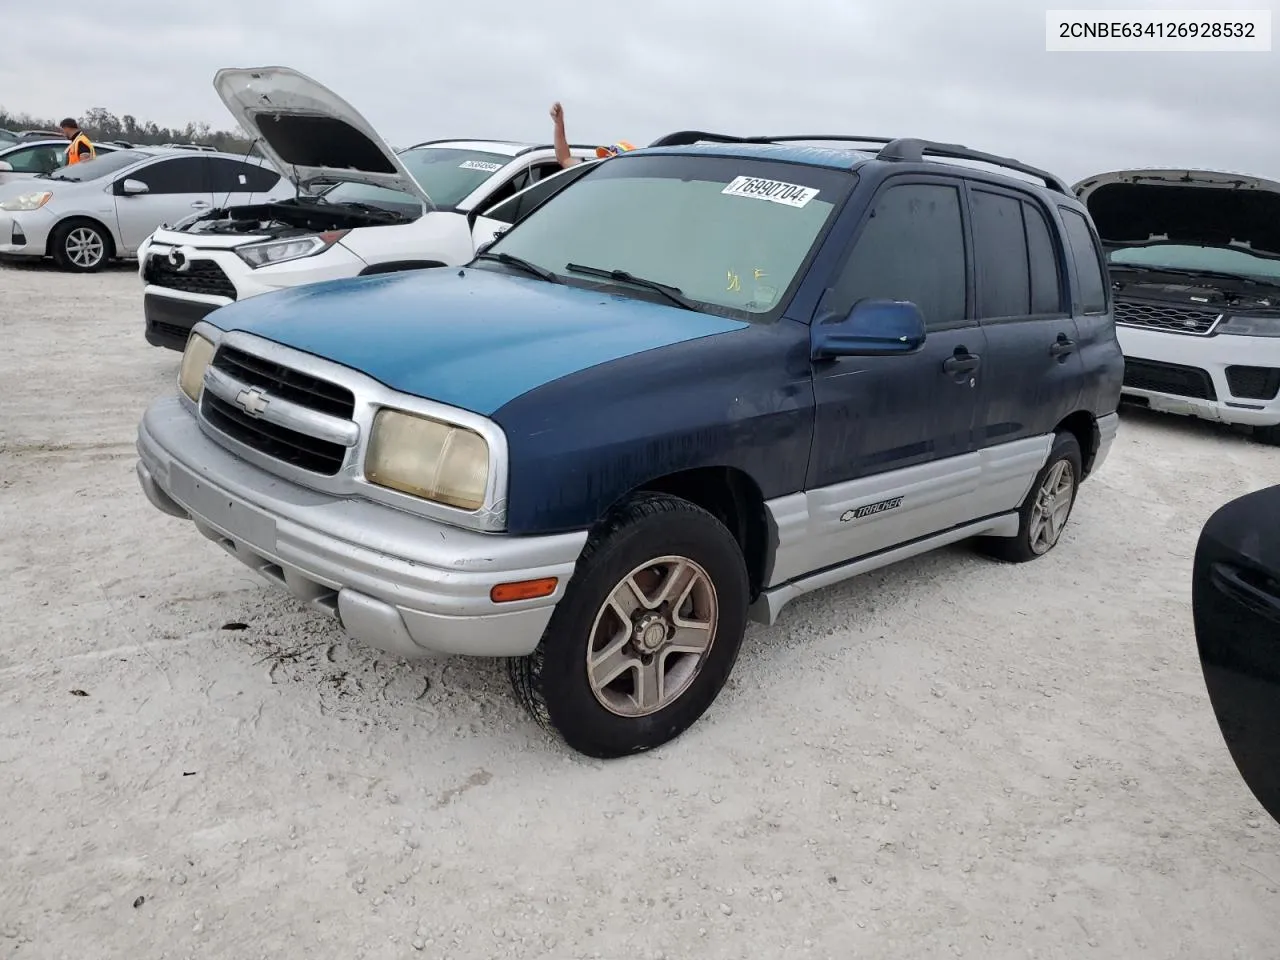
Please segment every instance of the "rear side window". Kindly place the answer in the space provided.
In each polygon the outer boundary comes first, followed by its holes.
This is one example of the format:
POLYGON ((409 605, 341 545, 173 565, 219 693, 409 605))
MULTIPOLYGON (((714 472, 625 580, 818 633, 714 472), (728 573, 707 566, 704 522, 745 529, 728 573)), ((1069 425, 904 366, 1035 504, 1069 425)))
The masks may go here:
POLYGON ((52 172, 62 165, 61 161, 65 159, 66 148, 39 146, 12 151, 0 158, 10 164, 14 172, 31 173, 35 174, 52 172))
POLYGON ((213 192, 218 193, 253 193, 270 191, 276 184, 280 176, 273 171, 258 164, 247 163, 227 158, 212 157, 207 159, 213 192))
POLYGON ((1024 201, 1023 206, 1030 265, 1031 299, 1031 312, 1037 315, 1062 313, 1061 283, 1058 257, 1047 220, 1043 212, 1034 204, 1024 201))
POLYGON ((1107 287, 1103 271, 1101 252, 1093 232, 1084 216, 1079 212, 1060 206, 1068 241, 1079 278, 1082 309, 1084 313, 1104 313, 1107 308, 1107 287))
POLYGON ((978 291, 978 318, 998 318, 1024 316, 1030 313, 1031 294, 1028 249, 1024 226, 1021 201, 1014 197, 981 190, 972 190, 970 194, 978 291))
POLYGON ((847 311, 862 299, 897 299, 913 301, 920 309, 930 329, 964 322, 966 314, 966 283, 965 248, 959 191, 956 187, 938 184, 913 183, 892 186, 879 196, 834 287, 831 303, 837 310, 847 311))

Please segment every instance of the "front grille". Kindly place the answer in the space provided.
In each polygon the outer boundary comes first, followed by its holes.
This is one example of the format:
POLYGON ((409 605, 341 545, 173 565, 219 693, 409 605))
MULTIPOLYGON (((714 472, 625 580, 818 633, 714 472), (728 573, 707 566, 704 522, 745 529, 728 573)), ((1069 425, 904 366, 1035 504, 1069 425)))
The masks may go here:
POLYGON ((1144 360, 1126 359, 1123 386, 1178 396, 1208 400, 1216 400, 1216 392, 1210 375, 1204 370, 1199 368, 1144 360))
POLYGON ((224 346, 217 351, 211 366, 245 383, 272 395, 329 415, 348 420, 353 417, 355 401, 351 390, 341 386, 231 347, 224 346))
POLYGON ((1208 334, 1214 327, 1221 314, 1218 310, 1181 307, 1167 304, 1159 304, 1117 299, 1114 306, 1114 315, 1116 324, 1173 333, 1204 336, 1208 334))
POLYGON ((208 423, 232 439, 269 456, 302 469, 329 476, 337 475, 347 454, 345 447, 252 417, 235 405, 225 402, 206 389, 201 400, 201 414, 208 423))
MULTIPOLYGON (((335 476, 342 467, 347 451, 344 446, 251 416, 237 405, 226 401, 205 390, 201 402, 201 413, 207 423, 235 441, 282 462, 323 475, 335 476)), ((222 346, 217 351, 210 366, 248 386, 259 389, 266 394, 333 417, 349 420, 354 416, 355 402, 353 393, 345 387, 229 346, 222 346)))
POLYGON ((189 269, 182 271, 169 262, 165 254, 148 256, 144 271, 144 279, 147 283, 184 292, 218 296, 236 300, 236 290, 234 285, 217 263, 206 259, 193 259, 189 261, 189 269))
POLYGON ((1248 366, 1228 366, 1225 372, 1228 386, 1232 395, 1238 398, 1266 401, 1275 399, 1280 392, 1280 369, 1248 366))

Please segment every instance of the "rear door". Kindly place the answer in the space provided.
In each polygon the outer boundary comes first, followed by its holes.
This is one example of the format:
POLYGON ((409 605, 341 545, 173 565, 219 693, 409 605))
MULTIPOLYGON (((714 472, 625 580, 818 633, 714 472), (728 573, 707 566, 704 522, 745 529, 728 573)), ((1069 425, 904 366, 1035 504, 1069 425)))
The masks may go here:
POLYGON ((136 167, 116 177, 113 184, 120 234, 125 248, 120 254, 132 254, 143 240, 163 224, 171 225, 195 213, 211 208, 213 199, 206 158, 193 152, 189 155, 162 158, 141 167, 136 167), (125 180, 134 180, 146 185, 147 193, 129 195, 124 191, 125 180))
POLYGON ((987 342, 977 435, 978 449, 985 449, 994 469, 982 492, 983 512, 994 514, 1019 506, 1040 463, 1033 464, 1036 438, 1048 438, 1063 419, 1078 408, 1084 376, 1064 266, 1067 253, 1051 224, 1050 211, 1032 194, 970 180, 967 191, 971 216, 977 315, 985 331, 987 342))
POLYGON ((1194 558, 1192 592, 1195 633, 1206 687, 1222 734, 1236 767, 1253 793, 1272 817, 1280 821, 1280 538, 1275 536, 1276 517, 1280 517, 1280 485, 1242 496, 1219 509, 1203 526, 1194 558))

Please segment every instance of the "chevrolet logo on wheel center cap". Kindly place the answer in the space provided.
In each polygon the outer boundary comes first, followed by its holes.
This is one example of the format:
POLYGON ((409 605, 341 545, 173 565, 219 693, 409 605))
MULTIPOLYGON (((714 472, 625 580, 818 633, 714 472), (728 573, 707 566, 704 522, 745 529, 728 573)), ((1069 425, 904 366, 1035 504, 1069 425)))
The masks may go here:
POLYGON ((236 404, 252 416, 261 416, 268 406, 270 401, 266 395, 256 388, 239 391, 235 399, 236 404))

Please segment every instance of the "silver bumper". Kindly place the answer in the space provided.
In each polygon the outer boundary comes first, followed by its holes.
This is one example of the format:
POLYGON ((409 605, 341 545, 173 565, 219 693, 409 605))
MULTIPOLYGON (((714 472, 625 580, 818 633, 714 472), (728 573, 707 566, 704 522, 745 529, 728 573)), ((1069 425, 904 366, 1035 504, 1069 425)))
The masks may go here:
POLYGON ((405 658, 438 653, 517 657, 533 651, 569 581, 586 538, 585 532, 542 537, 513 537, 467 531, 363 500, 336 498, 288 482, 239 459, 207 437, 177 397, 154 401, 139 424, 137 475, 148 498, 160 511, 193 521, 199 531, 268 580, 314 608, 336 618, 351 637, 405 658), (544 599, 494 604, 489 593, 495 584, 557 577, 556 592, 544 599))

